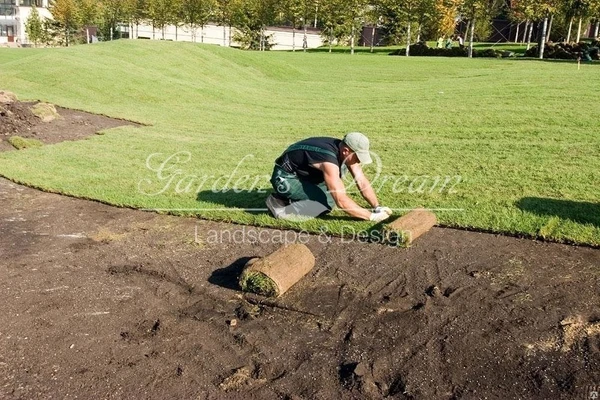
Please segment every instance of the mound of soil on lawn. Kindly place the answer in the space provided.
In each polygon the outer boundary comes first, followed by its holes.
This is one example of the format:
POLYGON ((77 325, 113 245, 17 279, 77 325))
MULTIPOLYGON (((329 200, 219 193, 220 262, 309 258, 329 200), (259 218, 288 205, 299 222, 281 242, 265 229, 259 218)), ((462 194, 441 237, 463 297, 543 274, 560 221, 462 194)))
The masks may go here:
POLYGON ((12 103, 0 105, 0 135, 7 136, 15 135, 19 133, 31 131, 31 127, 35 125, 38 119, 30 110, 28 105, 18 102, 16 103, 12 103))
POLYGON ((0 105, 0 151, 15 150, 7 141, 11 136, 18 136, 36 139, 46 144, 51 144, 69 140, 80 140, 95 134, 103 130, 125 125, 140 125, 132 122, 60 107, 56 107, 57 111, 62 118, 49 122, 44 122, 33 114, 31 109, 38 102, 14 102, 0 105))

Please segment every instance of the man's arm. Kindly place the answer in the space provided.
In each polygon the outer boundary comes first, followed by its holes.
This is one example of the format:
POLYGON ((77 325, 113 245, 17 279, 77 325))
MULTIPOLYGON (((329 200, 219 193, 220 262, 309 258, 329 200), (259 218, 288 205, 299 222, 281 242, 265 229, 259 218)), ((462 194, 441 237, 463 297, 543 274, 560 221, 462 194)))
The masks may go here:
POLYGON ((365 175, 360 164, 356 163, 348 167, 352 175, 363 198, 374 208, 379 207, 379 202, 375 193, 368 179, 365 175))
POLYGON ((314 164, 313 167, 323 171, 325 182, 337 206, 353 217, 369 220, 371 217, 371 211, 368 210, 361 207, 346 194, 345 187, 339 176, 340 172, 338 166, 332 163, 326 162, 314 164))

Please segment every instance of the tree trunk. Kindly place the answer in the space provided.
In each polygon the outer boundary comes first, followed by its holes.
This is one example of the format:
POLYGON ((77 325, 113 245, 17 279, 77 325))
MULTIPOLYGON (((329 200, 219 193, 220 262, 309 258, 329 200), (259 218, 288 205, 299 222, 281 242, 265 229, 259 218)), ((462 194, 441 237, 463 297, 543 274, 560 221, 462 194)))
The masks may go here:
POLYGON ((422 25, 423 24, 419 23, 418 28, 416 40, 416 43, 419 43, 421 40, 422 25))
POLYGON ((579 21, 577 35, 577 37, 576 42, 579 43, 581 38, 582 19, 582 17, 581 16, 579 19, 579 21))
POLYGON ((88 45, 90 42, 89 26, 88 28, 86 25, 86 41, 88 45))
POLYGON ((224 24, 223 27, 223 46, 226 46, 226 28, 224 24))
POLYGON ((526 20, 522 39, 522 44, 525 44, 527 36, 529 25, 529 20, 526 20))
POLYGON ((329 49, 329 53, 332 53, 332 43, 334 38, 333 35, 333 27, 330 28, 330 32, 329 49))
POLYGON ((295 52, 295 33, 296 35, 295 24, 292 29, 292 51, 295 52))
POLYGON ((515 39, 514 43, 517 44, 519 40, 519 31, 520 23, 517 23, 516 30, 515 39))
POLYGON ((175 25, 176 32, 176 36, 175 41, 178 41, 178 25, 175 25))
POLYGON ((570 20, 568 30, 567 40, 566 38, 567 43, 570 43, 572 28, 574 17, 571 17, 570 20))
POLYGON ((66 47, 69 47, 69 35, 67 25, 65 27, 65 41, 66 47))
POLYGON ((595 24, 594 29, 593 37, 594 39, 598 38, 599 31, 600 29, 600 20, 597 20, 595 24))
POLYGON ((304 22, 304 27, 303 44, 303 51, 306 52, 307 50, 307 25, 305 20, 304 22))
POLYGON ((353 24, 351 32, 351 55, 355 54, 354 53, 354 48, 355 32, 355 28, 353 24))
POLYGON ((161 29, 161 34, 162 40, 165 40, 165 27, 164 25, 161 29))
POLYGON ((473 19, 470 28, 470 37, 469 42, 468 57, 471 58, 472 58, 473 54, 473 45, 474 33, 474 29, 476 21, 474 17, 473 19))
POLYGON ((548 22, 548 17, 544 17, 542 24, 542 28, 540 36, 539 45, 539 58, 543 60, 545 46, 546 42, 546 34, 548 22))
POLYGON ((314 23, 313 27, 316 28, 317 28, 318 18, 318 2, 315 9, 315 16, 314 23))
POLYGON ((471 20, 470 19, 467 23, 466 29, 464 34, 463 36, 465 39, 465 41, 467 37, 469 37, 470 28, 471 24, 471 20))
POLYGON ((532 34, 533 30, 533 21, 531 21, 529 25, 529 30, 527 40, 527 50, 529 50, 531 45, 532 34))
POLYGON ((372 27, 372 35, 371 42, 370 51, 372 54, 374 50, 374 46, 376 31, 376 27, 375 23, 372 27))
POLYGON ((155 37, 155 27, 153 23, 152 30, 152 38, 154 41, 155 37))
POLYGON ((406 56, 408 57, 410 54, 411 34, 411 24, 409 20, 407 27, 407 41, 406 56))
POLYGON ((204 43, 204 25, 202 25, 201 28, 201 43, 204 43))
POLYGON ((549 42, 550 41, 550 37, 553 21, 553 14, 552 14, 549 21, 547 31, 545 38, 545 42, 549 42))
POLYGON ((229 25, 229 29, 228 40, 229 47, 231 47, 232 37, 232 27, 233 26, 229 25))

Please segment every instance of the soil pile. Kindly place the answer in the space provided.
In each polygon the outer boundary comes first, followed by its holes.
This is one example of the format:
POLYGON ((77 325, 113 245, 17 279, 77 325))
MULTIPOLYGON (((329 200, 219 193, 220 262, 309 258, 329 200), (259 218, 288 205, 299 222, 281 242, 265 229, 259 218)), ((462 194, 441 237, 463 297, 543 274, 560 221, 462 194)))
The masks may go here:
POLYGON ((27 139, 35 139, 45 144, 52 144, 69 140, 80 140, 96 134, 103 130, 126 125, 140 125, 130 121, 115 119, 100 115, 64 108, 41 102, 19 102, 14 95, 9 92, 0 91, 0 151, 6 151, 15 149, 9 142, 10 137, 17 136, 27 139))
POLYGON ((0 135, 6 136, 31 132, 31 128, 36 125, 38 121, 37 117, 30 111, 29 107, 26 103, 14 102, 12 103, 8 103, 0 104, 0 135))

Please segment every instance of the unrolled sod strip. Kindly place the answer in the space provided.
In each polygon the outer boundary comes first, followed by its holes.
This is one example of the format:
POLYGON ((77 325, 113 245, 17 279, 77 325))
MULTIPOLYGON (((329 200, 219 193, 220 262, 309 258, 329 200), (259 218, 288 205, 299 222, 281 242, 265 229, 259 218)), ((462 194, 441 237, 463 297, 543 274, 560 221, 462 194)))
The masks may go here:
POLYGON ((259 294, 270 297, 276 297, 283 294, 309 272, 315 266, 315 259, 308 247, 303 244, 293 244, 282 247, 273 253, 263 258, 254 258, 248 261, 240 278, 240 285, 242 290, 259 294))
POLYGON ((383 236, 386 243, 405 247, 410 245, 417 238, 431 229, 437 222, 435 214, 430 211, 423 209, 415 209, 391 223, 386 225, 383 229, 383 236))

